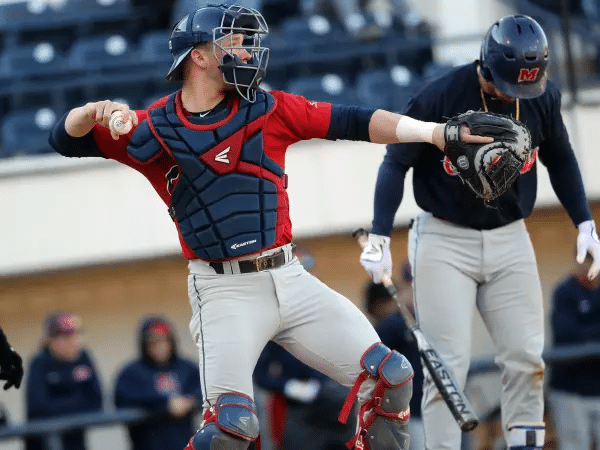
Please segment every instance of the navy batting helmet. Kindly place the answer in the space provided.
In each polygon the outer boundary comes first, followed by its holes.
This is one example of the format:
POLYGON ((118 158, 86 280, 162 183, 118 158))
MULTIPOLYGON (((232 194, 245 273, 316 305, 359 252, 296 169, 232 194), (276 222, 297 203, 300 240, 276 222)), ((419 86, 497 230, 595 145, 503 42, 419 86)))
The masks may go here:
POLYGON ((484 38, 481 50, 481 73, 485 79, 492 82, 505 95, 518 98, 533 98, 539 96, 545 91, 547 78, 546 70, 548 62, 548 45, 546 36, 540 25, 530 17, 522 15, 513 15, 504 17, 492 25, 484 38))
POLYGON ((179 81, 183 80, 182 63, 196 45, 214 41, 213 52, 218 61, 225 82, 234 86, 242 97, 253 102, 255 98, 255 91, 264 78, 269 55, 269 50, 261 45, 261 38, 268 33, 268 27, 262 15, 255 9, 238 6, 216 5, 208 5, 190 13, 177 23, 173 29, 169 43, 169 47, 174 60, 166 78, 170 81, 179 81), (233 47, 229 41, 223 39, 234 34, 244 34, 244 44, 240 47, 233 47), (246 64, 232 51, 242 48, 249 52, 252 57, 246 64), (217 56, 217 49, 221 50, 221 56, 217 56))

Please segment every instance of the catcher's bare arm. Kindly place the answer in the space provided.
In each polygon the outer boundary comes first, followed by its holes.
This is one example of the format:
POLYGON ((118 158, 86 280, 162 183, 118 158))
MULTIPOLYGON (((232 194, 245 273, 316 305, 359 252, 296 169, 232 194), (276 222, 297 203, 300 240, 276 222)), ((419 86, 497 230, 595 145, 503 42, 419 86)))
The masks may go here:
MULTIPOLYGON (((433 122, 426 122, 414 119, 409 117, 383 110, 376 110, 372 116, 369 125, 369 134, 371 142, 383 144, 414 142, 423 142, 435 144, 439 149, 443 149, 445 145, 445 131, 446 125, 433 122)), ((457 133, 459 133, 461 142, 476 144, 484 144, 493 142, 493 135, 486 136, 485 133, 472 133, 466 125, 458 128, 457 133)))

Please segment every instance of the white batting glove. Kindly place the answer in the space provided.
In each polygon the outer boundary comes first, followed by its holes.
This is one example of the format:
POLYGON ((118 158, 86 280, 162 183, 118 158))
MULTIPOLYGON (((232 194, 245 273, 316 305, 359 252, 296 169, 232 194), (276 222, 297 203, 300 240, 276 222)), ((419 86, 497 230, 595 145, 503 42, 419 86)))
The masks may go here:
POLYGON ((363 267, 369 274, 375 283, 381 283, 383 275, 386 274, 390 275, 392 272, 392 262, 390 248, 390 237, 369 233, 368 242, 360 256, 360 262, 363 267))
POLYGON ((588 252, 593 257, 593 262, 588 272, 588 279, 594 279, 600 271, 600 243, 596 229, 595 222, 592 220, 581 222, 578 226, 579 233, 577 239, 577 255, 576 259, 579 264, 583 263, 588 252))
POLYGON ((304 403, 312 403, 318 395, 321 385, 319 381, 315 379, 303 380, 295 379, 291 379, 284 384, 284 395, 288 398, 304 403))

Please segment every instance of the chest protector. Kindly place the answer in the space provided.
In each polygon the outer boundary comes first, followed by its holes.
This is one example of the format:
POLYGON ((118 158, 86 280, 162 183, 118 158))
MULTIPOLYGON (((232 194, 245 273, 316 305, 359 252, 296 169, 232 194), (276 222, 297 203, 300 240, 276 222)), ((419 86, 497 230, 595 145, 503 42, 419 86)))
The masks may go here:
POLYGON ((255 252, 274 244, 277 237, 278 199, 284 188, 284 170, 264 153, 262 129, 275 104, 274 97, 258 89, 256 102, 252 103, 240 99, 239 106, 234 106, 227 119, 211 125, 198 125, 193 123, 194 117, 189 117, 187 124, 182 121, 176 106, 176 93, 170 96, 165 106, 152 109, 148 120, 141 123, 133 135, 128 148, 129 154, 135 159, 148 162, 155 157, 164 149, 174 157, 178 166, 171 169, 166 175, 172 189, 170 211, 183 239, 197 256, 205 260, 224 260, 255 252))

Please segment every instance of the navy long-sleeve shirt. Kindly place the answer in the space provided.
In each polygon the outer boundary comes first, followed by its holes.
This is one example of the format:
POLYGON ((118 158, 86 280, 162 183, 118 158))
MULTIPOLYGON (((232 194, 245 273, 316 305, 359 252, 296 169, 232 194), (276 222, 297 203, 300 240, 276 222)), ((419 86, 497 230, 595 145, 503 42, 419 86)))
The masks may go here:
MULTIPOLYGON (((376 187, 372 233, 388 236, 392 229, 395 214, 403 197, 405 174, 413 167, 413 185, 415 200, 420 208, 431 213, 437 218, 476 229, 493 229, 526 217, 532 212, 537 192, 537 164, 531 160, 530 169, 521 174, 510 189, 488 208, 444 163, 444 155, 434 145, 421 143, 388 145, 384 160, 380 167, 376 187)), ((555 85, 549 80, 545 93, 534 99, 520 99, 520 119, 530 129, 533 148, 540 147, 535 157, 547 167, 552 187, 575 225, 591 219, 580 172, 561 115, 561 94, 555 85)), ((412 97, 402 113, 416 119, 434 122, 444 122, 452 117, 469 110, 484 110, 483 103, 476 71, 477 61, 456 68, 445 76, 433 81, 412 97)), ((516 103, 502 103, 487 96, 486 102, 490 112, 515 115, 516 103)))
MULTIPOLYGON (((67 415, 76 413, 97 411, 102 409, 102 396, 100 384, 94 364, 88 352, 83 351, 75 362, 65 362, 59 361, 52 357, 48 349, 43 349, 32 361, 28 372, 26 400, 27 398, 27 419, 39 419, 67 415)), ((65 450, 80 450, 85 448, 84 434, 81 430, 63 434, 61 438, 65 450)), ((27 450, 42 449, 42 442, 36 438, 27 440, 27 450)))
MULTIPOLYGON (((555 346, 563 345, 580 344, 591 342, 600 342, 600 287, 592 288, 586 280, 582 280, 574 276, 569 276, 556 287, 553 296, 553 309, 551 319, 555 346)), ((600 396, 600 359, 590 359, 569 363, 552 365, 549 385, 554 389, 586 396, 600 396)))
POLYGON ((312 379, 322 381, 326 378, 323 374, 308 366, 297 359, 284 349, 273 341, 269 341, 263 350, 259 358, 253 373, 253 379, 256 384, 264 389, 275 392, 283 393, 284 387, 287 382, 293 379, 307 380, 312 379))
MULTIPOLYGON (((336 433, 349 433, 344 442, 351 436, 355 427, 355 419, 351 416, 347 424, 341 424, 337 419, 349 390, 323 374, 300 361, 279 345, 270 340, 261 353, 253 373, 254 383, 258 386, 272 392, 284 395, 284 385, 291 380, 317 380, 320 384, 320 389, 316 398, 310 403, 305 404, 286 397, 288 404, 288 408, 293 408, 296 412, 303 411, 299 416, 294 416, 294 420, 302 420, 304 426, 308 426, 311 430, 306 437, 310 440, 310 433, 318 433, 321 437, 325 434, 331 438, 332 442, 337 440, 336 433)), ((298 425, 294 422, 288 425, 294 427, 298 425)), ((278 421, 281 418, 273 418, 278 421)))
POLYGON ((143 423, 130 426, 129 430, 134 450, 160 450, 183 449, 194 433, 196 428, 193 419, 193 414, 178 420, 168 416, 168 400, 172 395, 189 396, 195 397, 200 408, 202 404, 199 371, 195 364, 177 356, 168 366, 159 366, 140 359, 125 366, 118 375, 115 390, 115 403, 118 408, 135 407, 147 409, 158 414, 158 417, 143 423))

